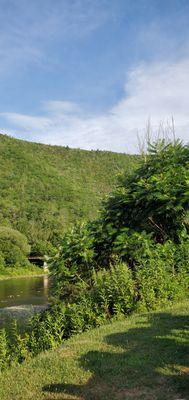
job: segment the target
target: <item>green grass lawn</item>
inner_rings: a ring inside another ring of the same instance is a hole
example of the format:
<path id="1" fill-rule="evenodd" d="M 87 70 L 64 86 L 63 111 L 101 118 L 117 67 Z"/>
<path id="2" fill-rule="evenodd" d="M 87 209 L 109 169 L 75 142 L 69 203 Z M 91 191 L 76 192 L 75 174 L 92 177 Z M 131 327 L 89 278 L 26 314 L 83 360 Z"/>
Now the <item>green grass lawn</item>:
<path id="1" fill-rule="evenodd" d="M 92 400 L 134 399 L 147 400 L 178 400 L 189 399 L 189 337 L 188 333 L 189 323 L 189 299 L 178 304 L 154 313 L 134 315 L 126 319 L 118 320 L 91 331 L 76 336 L 66 342 L 63 347 L 56 350 L 43 353 L 34 359 L 12 368 L 2 373 L 0 377 L 0 400 L 27 400 L 31 399 L 40 400 L 69 400 L 73 399 Z"/>

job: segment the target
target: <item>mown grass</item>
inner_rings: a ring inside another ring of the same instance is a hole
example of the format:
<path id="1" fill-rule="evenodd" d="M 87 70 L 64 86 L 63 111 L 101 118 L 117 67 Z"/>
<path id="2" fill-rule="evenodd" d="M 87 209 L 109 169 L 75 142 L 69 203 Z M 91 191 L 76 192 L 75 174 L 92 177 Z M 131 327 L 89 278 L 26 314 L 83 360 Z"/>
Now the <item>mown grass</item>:
<path id="1" fill-rule="evenodd" d="M 43 353 L 34 359 L 15 366 L 0 375 L 0 400 L 27 400 L 31 399 L 40 400 L 69 400 L 73 399 L 94 400 L 134 399 L 145 400 L 168 400 L 189 399 L 189 354 L 188 350 L 189 338 L 188 334 L 189 320 L 189 299 L 159 312 L 138 315 L 134 315 L 128 318 L 112 322 L 97 329 L 76 336 L 66 342 L 63 346 L 57 350 Z"/>

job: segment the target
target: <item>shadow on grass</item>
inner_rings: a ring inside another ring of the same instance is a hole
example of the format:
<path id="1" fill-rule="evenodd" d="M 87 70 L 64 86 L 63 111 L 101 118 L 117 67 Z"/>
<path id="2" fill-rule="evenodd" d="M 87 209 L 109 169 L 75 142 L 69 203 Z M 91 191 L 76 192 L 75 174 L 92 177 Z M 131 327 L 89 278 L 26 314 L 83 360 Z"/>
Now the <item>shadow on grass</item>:
<path id="1" fill-rule="evenodd" d="M 149 315 L 147 323 L 138 322 L 138 327 L 130 329 L 126 332 L 112 334 L 105 337 L 105 342 L 113 347 L 113 352 L 111 346 L 111 352 L 90 351 L 80 358 L 80 367 L 92 371 L 92 376 L 85 385 L 70 385 L 62 383 L 56 383 L 43 387 L 44 394 L 48 392 L 48 400 L 55 399 L 71 399 L 74 395 L 76 399 L 95 400 L 125 399 L 164 400 L 189 399 L 189 369 L 188 328 L 189 322 L 187 316 L 178 315 L 174 316 L 168 313 L 161 313 L 157 314 Z M 58 397 L 52 397 L 56 393 Z"/>

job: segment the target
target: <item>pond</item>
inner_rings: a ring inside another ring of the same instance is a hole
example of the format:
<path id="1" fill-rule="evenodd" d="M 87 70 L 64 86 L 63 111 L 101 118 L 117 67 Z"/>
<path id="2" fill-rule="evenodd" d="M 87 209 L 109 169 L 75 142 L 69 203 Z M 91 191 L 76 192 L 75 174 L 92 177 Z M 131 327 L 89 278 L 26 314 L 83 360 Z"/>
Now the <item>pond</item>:
<path id="1" fill-rule="evenodd" d="M 47 275 L 42 276 L 30 277 L 17 278 L 13 278 L 5 280 L 0 280 L 0 327 L 7 324 L 7 318 L 9 319 L 13 317 L 22 320 L 22 322 L 28 318 L 32 314 L 37 311 L 41 311 L 47 307 L 48 301 L 50 294 L 50 281 Z"/>

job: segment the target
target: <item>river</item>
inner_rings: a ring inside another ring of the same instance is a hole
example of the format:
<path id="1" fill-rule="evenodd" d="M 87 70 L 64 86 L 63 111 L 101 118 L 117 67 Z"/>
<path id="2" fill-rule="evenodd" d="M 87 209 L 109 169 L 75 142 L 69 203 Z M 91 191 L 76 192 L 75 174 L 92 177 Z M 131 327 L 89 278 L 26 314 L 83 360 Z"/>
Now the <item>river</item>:
<path id="1" fill-rule="evenodd" d="M 39 311 L 43 309 L 47 306 L 50 293 L 50 284 L 48 276 L 44 274 L 44 276 L 29 277 L 17 278 L 13 278 L 0 281 L 0 327 L 6 325 L 7 318 L 13 317 L 24 320 L 34 312 Z"/>

